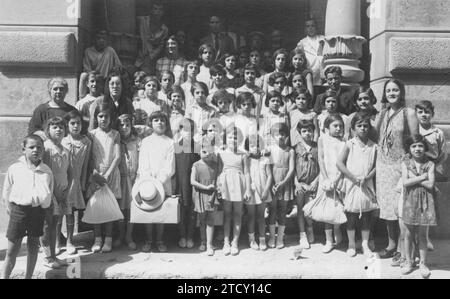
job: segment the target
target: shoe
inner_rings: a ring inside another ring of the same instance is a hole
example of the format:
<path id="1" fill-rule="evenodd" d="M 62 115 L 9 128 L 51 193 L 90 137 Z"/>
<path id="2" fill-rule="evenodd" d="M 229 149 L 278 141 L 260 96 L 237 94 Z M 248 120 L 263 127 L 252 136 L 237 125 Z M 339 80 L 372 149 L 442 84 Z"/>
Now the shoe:
<path id="1" fill-rule="evenodd" d="M 255 240 L 254 240 L 250 242 L 250 248 L 254 250 L 259 251 L 260 249 L 260 248 L 258 244 Z"/>
<path id="2" fill-rule="evenodd" d="M 303 237 L 304 238 L 300 238 L 299 244 L 300 248 L 305 249 L 310 249 L 310 245 L 308 241 L 308 239 Z"/>
<path id="3" fill-rule="evenodd" d="M 322 253 L 326 253 L 325 254 L 329 253 L 334 249 L 334 245 L 332 243 L 328 243 L 328 241 L 324 246 L 322 250 Z"/>
<path id="4" fill-rule="evenodd" d="M 430 251 L 434 251 L 434 245 L 430 242 L 432 241 L 428 241 L 427 244 L 427 250 Z"/>
<path id="5" fill-rule="evenodd" d="M 424 279 L 428 279 L 430 277 L 431 273 L 428 267 L 423 263 L 419 263 L 419 270 L 421 275 Z"/>
<path id="6" fill-rule="evenodd" d="M 397 262 L 401 257 L 402 259 L 401 253 L 399 252 L 395 252 L 393 257 L 392 258 L 392 262 Z"/>
<path id="7" fill-rule="evenodd" d="M 186 246 L 188 249 L 192 249 L 194 246 L 195 245 L 193 240 L 191 239 L 187 239 Z"/>
<path id="8" fill-rule="evenodd" d="M 260 238 L 259 248 L 262 252 L 263 251 L 267 250 L 267 246 L 266 243 L 265 238 Z"/>
<path id="9" fill-rule="evenodd" d="M 201 251 L 206 251 L 206 243 L 202 242 L 199 247 L 198 249 Z"/>
<path id="10" fill-rule="evenodd" d="M 58 247 L 55 247 L 55 254 L 56 256 L 61 254 L 62 252 L 62 248 L 60 246 L 56 246 Z"/>
<path id="11" fill-rule="evenodd" d="M 167 252 L 167 247 L 164 243 L 163 241 L 158 241 L 157 244 L 157 248 L 159 252 Z"/>
<path id="12" fill-rule="evenodd" d="M 208 257 L 209 256 L 213 256 L 214 254 L 214 249 L 211 247 L 207 247 L 206 252 Z"/>
<path id="13" fill-rule="evenodd" d="M 146 241 L 142 248 L 142 251 L 148 253 L 146 252 L 150 252 L 152 248 L 152 242 L 150 241 Z"/>
<path id="14" fill-rule="evenodd" d="M 179 243 L 178 241 L 178 246 L 181 248 L 186 248 L 187 244 L 187 242 L 185 238 L 180 238 Z"/>
<path id="15" fill-rule="evenodd" d="M 127 247 L 128 249 L 133 251 L 137 249 L 137 244 L 135 242 L 131 241 L 130 241 L 128 242 L 127 243 Z"/>
<path id="16" fill-rule="evenodd" d="M 101 252 L 104 253 L 108 253 L 112 251 L 112 239 L 111 237 L 107 237 L 106 236 L 105 241 L 101 249 Z"/>
<path id="17" fill-rule="evenodd" d="M 95 241 L 92 247 L 91 246 L 91 251 L 94 253 L 100 252 L 101 251 L 102 243 L 102 239 L 100 238 L 95 238 Z"/>
<path id="18" fill-rule="evenodd" d="M 275 241 L 275 237 L 271 238 L 273 237 L 270 237 L 268 242 L 267 244 L 269 248 L 275 248 L 276 246 Z"/>
<path id="19" fill-rule="evenodd" d="M 283 249 L 285 247 L 283 239 L 279 239 L 278 241 L 277 239 L 277 249 Z"/>
<path id="20" fill-rule="evenodd" d="M 405 264 L 406 260 L 405 258 L 401 257 L 400 258 L 395 260 L 395 262 L 393 259 L 393 262 L 391 264 L 392 267 L 401 267 Z"/>
<path id="21" fill-rule="evenodd" d="M 234 242 L 231 246 L 231 255 L 235 256 L 239 254 L 239 249 L 237 244 L 235 243 Z"/>
<path id="22" fill-rule="evenodd" d="M 374 253 L 373 252 L 368 245 L 366 246 L 362 246 L 362 251 L 365 256 L 369 258 L 373 257 Z"/>
<path id="23" fill-rule="evenodd" d="M 315 240 L 313 229 L 312 227 L 308 227 L 307 230 L 307 239 L 309 244 L 313 244 Z"/>
<path id="24" fill-rule="evenodd" d="M 384 249 L 378 253 L 380 258 L 382 259 L 386 259 L 391 258 L 395 255 L 396 251 L 396 249 L 395 248 L 390 250 Z"/>
<path id="25" fill-rule="evenodd" d="M 346 254 L 350 257 L 355 257 L 356 255 L 356 250 L 353 248 L 348 248 L 348 251 L 347 249 Z"/>
<path id="26" fill-rule="evenodd" d="M 77 249 L 74 245 L 73 247 L 73 244 L 67 244 L 66 247 L 66 251 L 68 255 L 73 255 L 77 253 Z"/>
<path id="27" fill-rule="evenodd" d="M 230 255 L 231 251 L 231 248 L 229 243 L 228 242 L 224 242 L 223 249 L 223 254 L 226 256 Z"/>
<path id="28" fill-rule="evenodd" d="M 57 262 L 55 258 L 44 258 L 44 263 L 43 265 L 49 268 L 53 269 L 57 269 L 61 268 L 61 265 Z"/>
<path id="29" fill-rule="evenodd" d="M 403 266 L 401 272 L 403 275 L 407 275 L 413 272 L 414 270 L 414 268 L 411 262 L 408 262 L 406 261 Z"/>

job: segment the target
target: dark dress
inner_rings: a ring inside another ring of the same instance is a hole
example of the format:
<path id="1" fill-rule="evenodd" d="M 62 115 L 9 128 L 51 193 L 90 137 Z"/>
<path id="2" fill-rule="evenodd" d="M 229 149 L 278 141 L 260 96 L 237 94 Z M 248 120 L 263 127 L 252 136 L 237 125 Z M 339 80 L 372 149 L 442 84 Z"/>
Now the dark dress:
<path id="1" fill-rule="evenodd" d="M 409 225 L 432 226 L 436 226 L 436 213 L 434 201 L 434 192 L 427 189 L 419 184 L 404 188 L 403 206 L 402 217 L 404 223 Z M 418 172 L 413 159 L 409 159 L 404 162 L 409 172 L 413 173 L 416 177 L 427 173 L 434 163 L 431 161 L 426 162 L 425 164 L 421 165 Z"/>
<path id="2" fill-rule="evenodd" d="M 183 206 L 191 206 L 192 202 L 192 186 L 190 182 L 191 173 L 193 164 L 200 159 L 199 155 L 195 153 L 194 148 L 194 142 L 195 141 L 191 140 L 191 152 L 184 152 L 181 144 L 175 144 L 175 148 L 176 182 L 176 194 L 180 194 L 182 200 Z"/>
<path id="3" fill-rule="evenodd" d="M 67 113 L 71 111 L 76 109 L 75 107 L 69 104 L 64 102 L 64 104 L 60 107 L 50 107 L 49 102 L 41 104 L 36 107 L 30 120 L 28 130 L 28 134 L 31 134 L 37 131 L 44 130 L 45 123 L 51 118 L 56 116 L 63 117 Z"/>
<path id="4" fill-rule="evenodd" d="M 194 203 L 194 211 L 199 213 L 203 213 L 208 211 L 211 212 L 215 210 L 215 207 L 218 203 L 217 195 L 216 191 L 210 191 L 202 190 L 192 187 L 192 196 Z M 215 161 L 208 164 L 203 161 L 204 160 L 199 160 L 193 164 L 192 168 L 196 170 L 196 181 L 206 186 L 212 184 L 216 184 L 218 173 L 218 165 Z"/>

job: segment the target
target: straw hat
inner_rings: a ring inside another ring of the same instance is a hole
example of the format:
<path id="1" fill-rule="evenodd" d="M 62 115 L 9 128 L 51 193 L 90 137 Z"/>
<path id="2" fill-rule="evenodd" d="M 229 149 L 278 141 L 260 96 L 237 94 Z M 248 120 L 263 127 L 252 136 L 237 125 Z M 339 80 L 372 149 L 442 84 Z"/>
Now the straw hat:
<path id="1" fill-rule="evenodd" d="M 164 188 L 161 182 L 152 178 L 141 180 L 134 185 L 132 189 L 132 200 L 135 205 L 139 208 L 145 211 L 152 211 L 158 209 L 163 203 L 165 199 L 165 195 Z M 137 199 L 138 195 L 142 201 L 142 203 L 138 203 Z"/>

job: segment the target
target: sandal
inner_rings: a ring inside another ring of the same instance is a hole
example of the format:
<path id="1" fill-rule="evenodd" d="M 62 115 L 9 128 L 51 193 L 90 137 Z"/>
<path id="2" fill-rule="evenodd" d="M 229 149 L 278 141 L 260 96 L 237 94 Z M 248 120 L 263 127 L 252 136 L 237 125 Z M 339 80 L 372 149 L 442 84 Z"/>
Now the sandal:
<path id="1" fill-rule="evenodd" d="M 167 247 L 164 243 L 163 241 L 158 241 L 157 244 L 157 248 L 159 252 L 167 252 Z"/>

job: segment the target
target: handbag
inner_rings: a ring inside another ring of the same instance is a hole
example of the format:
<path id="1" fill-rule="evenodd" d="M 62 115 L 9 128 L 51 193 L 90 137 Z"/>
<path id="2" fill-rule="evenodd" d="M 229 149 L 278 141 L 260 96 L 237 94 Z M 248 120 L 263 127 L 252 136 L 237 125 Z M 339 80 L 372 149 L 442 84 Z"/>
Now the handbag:
<path id="1" fill-rule="evenodd" d="M 344 207 L 340 200 L 336 199 L 336 191 L 331 191 L 327 192 L 322 190 L 318 194 L 315 199 L 308 203 L 303 207 L 303 211 L 305 216 L 319 222 L 330 223 L 328 224 L 339 225 L 347 222 L 347 218 L 344 211 Z M 333 192 L 333 196 L 328 196 L 329 192 Z"/>

